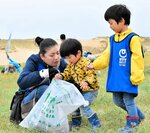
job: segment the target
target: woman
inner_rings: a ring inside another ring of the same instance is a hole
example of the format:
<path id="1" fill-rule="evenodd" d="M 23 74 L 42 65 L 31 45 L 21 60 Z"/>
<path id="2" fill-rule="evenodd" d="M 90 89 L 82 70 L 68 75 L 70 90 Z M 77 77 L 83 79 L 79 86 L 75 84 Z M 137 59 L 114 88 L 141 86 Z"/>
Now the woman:
<path id="1" fill-rule="evenodd" d="M 17 82 L 19 86 L 21 91 L 25 91 L 25 96 L 22 102 L 21 106 L 25 108 L 22 109 L 23 112 L 23 109 L 26 109 L 25 105 L 26 105 L 33 101 L 34 98 L 36 103 L 37 102 L 49 85 L 52 79 L 56 73 L 61 72 L 63 71 L 67 64 L 62 60 L 60 58 L 59 47 L 57 43 L 57 42 L 52 39 L 49 38 L 45 39 L 39 38 L 42 40 L 38 41 L 36 40 L 37 38 L 35 40 L 39 47 L 39 54 L 34 54 L 30 56 L 26 62 L 25 66 L 22 71 Z M 27 113 L 29 111 L 28 109 Z M 49 80 L 44 80 L 47 79 Z"/>

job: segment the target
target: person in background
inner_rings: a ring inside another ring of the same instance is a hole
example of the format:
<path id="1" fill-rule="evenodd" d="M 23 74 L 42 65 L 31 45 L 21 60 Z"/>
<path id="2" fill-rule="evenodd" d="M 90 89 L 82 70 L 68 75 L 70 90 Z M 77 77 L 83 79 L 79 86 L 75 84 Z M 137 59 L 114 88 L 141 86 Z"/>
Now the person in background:
<path id="1" fill-rule="evenodd" d="M 60 37 L 61 42 L 64 42 L 62 41 L 66 40 L 66 35 L 65 34 L 61 34 Z"/>
<path id="2" fill-rule="evenodd" d="M 89 121 L 92 127 L 93 128 L 95 129 L 100 127 L 101 126 L 100 121 L 96 113 L 92 110 L 90 106 L 94 101 L 96 98 L 98 94 L 99 87 L 96 74 L 94 70 L 95 69 L 89 70 L 87 71 L 85 67 L 87 65 L 90 63 L 90 60 L 82 56 L 82 46 L 80 42 L 78 40 L 74 39 L 67 39 L 61 44 L 60 49 L 60 53 L 61 57 L 65 58 L 69 63 L 65 69 L 63 73 L 59 73 L 55 75 L 56 80 L 57 79 L 60 79 L 67 80 L 67 81 L 71 79 L 75 81 L 76 85 L 75 85 L 79 90 L 83 96 L 85 100 L 89 101 L 89 105 L 85 107 L 81 107 L 72 114 L 72 122 L 71 127 L 73 128 L 80 127 L 81 123 L 81 116 L 80 111 L 84 112 L 83 113 Z"/>
<path id="3" fill-rule="evenodd" d="M 110 24 L 110 28 L 116 33 L 110 37 L 108 46 L 101 56 L 96 59 L 92 64 L 85 66 L 88 70 L 93 68 L 97 70 L 106 68 L 108 66 L 109 68 L 106 88 L 107 92 L 112 92 L 113 96 L 113 102 L 118 106 L 127 112 L 126 120 L 126 124 L 125 127 L 120 129 L 119 132 L 122 132 L 129 133 L 133 132 L 140 123 L 145 117 L 143 113 L 139 108 L 135 102 L 135 98 L 138 94 L 138 85 L 143 81 L 144 77 L 144 57 L 142 52 L 141 41 L 140 37 L 129 28 L 128 27 L 130 23 L 130 17 L 131 13 L 128 8 L 124 5 L 114 5 L 108 8 L 106 11 L 104 16 L 106 21 Z"/>
<path id="4" fill-rule="evenodd" d="M 39 45 L 39 52 L 40 53 L 31 55 L 27 60 L 23 69 L 19 77 L 17 82 L 19 87 L 20 87 L 20 91 L 24 91 L 25 92 L 25 96 L 21 104 L 21 106 L 22 108 L 29 103 L 35 98 L 35 102 L 37 102 L 45 91 L 51 82 L 51 81 L 55 74 L 59 72 L 63 72 L 63 71 L 67 64 L 62 63 L 60 60 L 60 56 L 59 47 L 56 41 L 50 38 L 43 39 L 43 38 L 38 37 L 38 40 L 36 37 L 35 42 L 36 40 L 38 47 Z M 43 81 L 48 78 L 48 81 L 44 82 Z"/>
<path id="5" fill-rule="evenodd" d="M 60 37 L 60 42 L 61 40 L 60 44 L 60 46 L 62 42 L 66 40 L 66 35 L 65 34 L 61 34 Z M 65 63 L 66 61 L 68 65 L 68 61 L 62 57 L 61 58 L 65 60 Z M 73 82 L 73 80 L 71 81 L 70 79 L 70 82 Z"/>
<path id="6" fill-rule="evenodd" d="M 6 65 L 1 71 L 1 73 L 5 73 L 3 74 L 9 73 L 13 73 L 17 71 L 17 70 L 14 65 L 10 64 Z"/>
<path id="7" fill-rule="evenodd" d="M 86 57 L 91 60 L 92 63 L 96 58 L 95 55 L 94 55 L 90 52 L 86 52 L 82 54 L 84 55 L 82 56 Z"/>
<path id="8" fill-rule="evenodd" d="M 7 55 L 7 59 L 8 59 L 10 64 L 11 64 L 15 67 L 19 74 L 20 74 L 21 70 L 20 69 L 21 64 L 19 63 L 18 63 L 11 58 L 10 58 L 8 54 L 5 55 Z"/>

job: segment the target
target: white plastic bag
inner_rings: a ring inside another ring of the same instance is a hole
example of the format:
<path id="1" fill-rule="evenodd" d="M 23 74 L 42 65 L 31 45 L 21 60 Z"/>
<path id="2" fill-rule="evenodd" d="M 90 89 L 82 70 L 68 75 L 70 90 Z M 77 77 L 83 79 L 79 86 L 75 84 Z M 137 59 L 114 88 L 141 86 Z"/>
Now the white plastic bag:
<path id="1" fill-rule="evenodd" d="M 47 131 L 62 132 L 66 133 L 69 132 L 69 128 L 67 116 L 69 114 L 76 110 L 77 108 L 83 105 L 84 106 L 88 105 L 88 101 L 85 101 L 83 97 L 77 88 L 72 84 L 68 82 L 61 80 L 57 80 L 53 79 L 50 85 L 39 100 L 28 115 L 19 125 L 26 128 L 37 129 L 41 130 L 42 131 Z"/>

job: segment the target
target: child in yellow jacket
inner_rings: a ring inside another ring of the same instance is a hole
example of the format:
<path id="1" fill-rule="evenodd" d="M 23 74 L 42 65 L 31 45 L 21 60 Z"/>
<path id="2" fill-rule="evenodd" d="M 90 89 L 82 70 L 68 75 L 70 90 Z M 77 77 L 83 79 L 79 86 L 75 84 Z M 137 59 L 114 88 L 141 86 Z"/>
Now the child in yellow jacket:
<path id="1" fill-rule="evenodd" d="M 90 104 L 88 106 L 84 107 L 83 106 L 73 113 L 72 118 L 72 127 L 79 127 L 81 124 L 81 122 L 80 109 L 83 113 L 88 119 L 93 129 L 94 128 L 99 128 L 101 124 L 100 125 L 100 121 L 98 118 L 97 114 L 92 110 L 90 106 L 96 98 L 98 94 L 99 85 L 98 84 L 96 73 L 94 69 L 90 70 L 86 70 L 85 66 L 89 64 L 90 64 L 90 60 L 88 58 L 82 57 L 82 46 L 80 42 L 78 40 L 74 39 L 67 39 L 61 44 L 60 49 L 60 53 L 61 57 L 65 58 L 69 63 L 63 73 L 57 74 L 55 76 L 56 79 L 72 80 L 74 81 L 78 89 L 79 89 L 85 100 L 89 101 Z"/>

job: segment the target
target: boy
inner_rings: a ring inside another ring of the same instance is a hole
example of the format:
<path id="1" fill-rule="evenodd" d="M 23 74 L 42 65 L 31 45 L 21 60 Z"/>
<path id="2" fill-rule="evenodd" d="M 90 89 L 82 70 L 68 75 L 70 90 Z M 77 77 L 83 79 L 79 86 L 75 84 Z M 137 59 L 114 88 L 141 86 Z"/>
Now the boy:
<path id="1" fill-rule="evenodd" d="M 144 115 L 137 106 L 134 100 L 134 99 L 138 94 L 138 86 L 142 81 L 144 78 L 144 61 L 142 53 L 141 42 L 140 38 L 137 34 L 133 33 L 131 29 L 127 28 L 130 23 L 130 17 L 131 13 L 130 12 L 125 5 L 114 5 L 107 9 L 105 13 L 105 20 L 109 23 L 110 27 L 115 33 L 115 34 L 110 37 L 109 43 L 107 49 L 103 52 L 102 56 L 98 57 L 93 63 L 87 66 L 86 65 L 87 69 L 101 69 L 105 68 L 109 65 L 107 84 L 106 88 L 108 92 L 112 92 L 113 94 L 113 102 L 118 106 L 125 110 L 128 114 L 126 118 L 126 123 L 125 127 L 119 130 L 121 132 L 131 132 L 136 128 L 133 128 L 139 125 L 139 124 L 145 117 Z"/>
<path id="2" fill-rule="evenodd" d="M 69 80 L 74 80 L 75 83 L 74 83 L 82 94 L 85 99 L 85 100 L 89 101 L 89 104 L 93 103 L 93 102 L 96 98 L 98 94 L 98 90 L 99 88 L 97 78 L 94 69 L 90 70 L 86 70 L 85 66 L 89 64 L 90 62 L 90 60 L 84 57 L 82 57 L 82 46 L 80 42 L 78 40 L 74 39 L 67 39 L 61 44 L 60 49 L 60 53 L 61 57 L 65 58 L 69 63 L 64 72 L 60 74 L 56 74 L 55 77 L 57 79 L 63 79 L 68 81 Z M 76 111 L 72 114 L 72 128 L 77 127 L 79 127 L 81 124 L 81 119 L 80 110 L 83 112 L 83 113 L 88 119 L 93 129 L 101 127 L 100 126 L 100 121 L 98 118 L 97 114 L 91 109 L 89 105 L 85 107 L 81 107 Z"/>

